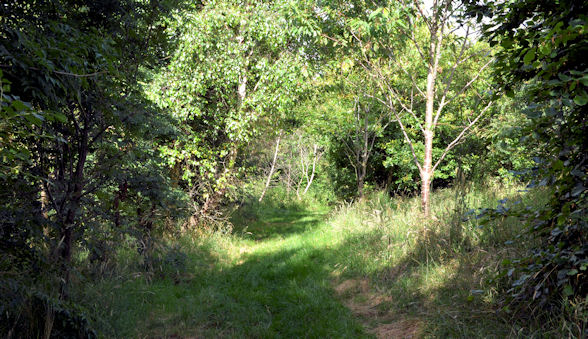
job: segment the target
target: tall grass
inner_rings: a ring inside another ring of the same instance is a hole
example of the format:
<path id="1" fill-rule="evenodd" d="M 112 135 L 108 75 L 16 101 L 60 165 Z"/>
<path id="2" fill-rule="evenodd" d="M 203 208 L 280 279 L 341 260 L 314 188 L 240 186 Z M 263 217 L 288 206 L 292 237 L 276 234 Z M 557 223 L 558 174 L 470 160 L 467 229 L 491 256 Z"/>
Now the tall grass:
<path id="1" fill-rule="evenodd" d="M 523 193 L 521 187 L 496 184 L 468 185 L 463 181 L 451 189 L 436 190 L 432 197 L 432 219 L 421 217 L 419 198 L 415 197 L 391 197 L 384 192 L 374 192 L 362 200 L 329 208 L 318 199 L 299 200 L 278 189 L 270 191 L 262 203 L 253 200 L 240 206 L 231 216 L 233 233 L 209 231 L 172 238 L 154 254 L 160 258 L 152 273 L 146 274 L 133 250 L 120 251 L 118 273 L 102 281 L 92 283 L 83 292 L 87 307 L 100 310 L 94 323 L 109 337 L 301 337 L 369 337 L 378 333 L 378 328 L 405 326 L 420 337 L 513 337 L 532 333 L 532 329 L 517 326 L 496 312 L 497 282 L 489 282 L 504 258 L 514 256 L 528 245 L 522 240 L 511 242 L 521 231 L 521 223 L 509 217 L 483 224 L 476 217 L 478 209 L 502 206 L 516 208 L 532 203 L 541 203 L 542 192 Z M 347 286 L 360 280 L 362 287 L 339 294 L 340 286 Z M 498 201 L 508 199 L 503 205 Z"/>
<path id="2" fill-rule="evenodd" d="M 508 314 L 497 312 L 499 294 L 506 290 L 501 281 L 492 280 L 504 259 L 517 257 L 530 248 L 533 240 L 522 236 L 524 229 L 523 222 L 513 217 L 503 217 L 487 221 L 479 218 L 479 212 L 486 208 L 516 209 L 545 203 L 547 196 L 546 192 L 538 191 L 527 192 L 522 186 L 506 185 L 496 182 L 476 185 L 457 180 L 453 188 L 436 190 L 432 197 L 432 219 L 423 219 L 420 209 L 420 200 L 416 197 L 391 197 L 384 192 L 376 192 L 362 200 L 351 204 L 341 204 L 332 214 L 331 225 L 345 244 L 345 252 L 340 254 L 337 272 L 343 279 L 360 276 L 370 279 L 374 288 L 395 302 L 387 303 L 389 313 L 428 319 L 423 330 L 423 336 L 442 337 L 495 337 L 529 335 L 534 331 L 533 327 L 523 326 L 508 318 Z"/>

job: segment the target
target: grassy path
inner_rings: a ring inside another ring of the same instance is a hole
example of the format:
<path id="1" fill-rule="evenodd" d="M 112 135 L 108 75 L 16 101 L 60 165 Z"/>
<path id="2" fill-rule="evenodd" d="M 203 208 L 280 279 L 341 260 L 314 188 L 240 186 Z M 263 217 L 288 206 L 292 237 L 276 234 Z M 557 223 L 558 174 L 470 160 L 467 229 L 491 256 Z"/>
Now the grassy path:
<path id="1" fill-rule="evenodd" d="M 352 338 L 369 337 L 360 323 L 337 297 L 333 284 L 333 259 L 338 243 L 325 221 L 326 211 L 311 212 L 271 209 L 254 219 L 241 221 L 248 227 L 237 229 L 234 237 L 213 237 L 204 241 L 183 245 L 191 248 L 188 255 L 188 268 L 179 279 L 156 279 L 150 285 L 139 279 L 115 288 L 112 308 L 127 312 L 111 317 L 118 336 L 181 338 L 245 337 L 266 338 Z"/>
<path id="2" fill-rule="evenodd" d="M 477 228 L 475 222 L 461 226 L 469 240 L 458 243 L 459 249 L 448 245 L 453 219 L 450 214 L 439 213 L 441 220 L 424 223 L 418 217 L 419 199 L 398 199 L 393 201 L 380 194 L 367 202 L 339 208 L 331 216 L 327 210 L 305 210 L 266 205 L 243 208 L 233 220 L 235 228 L 231 234 L 214 233 L 208 236 L 177 239 L 170 241 L 179 251 L 164 251 L 154 275 L 146 279 L 140 268 L 122 277 L 101 282 L 89 293 L 87 304 L 103 309 L 101 327 L 109 337 L 166 338 L 419 338 L 493 338 L 516 337 L 519 330 L 511 327 L 494 312 L 492 286 L 484 283 L 506 252 L 503 245 L 518 224 L 506 222 L 484 229 Z M 437 200 L 444 205 L 451 201 L 451 191 L 441 191 Z M 451 211 L 451 207 L 442 205 L 436 210 Z M 136 262 L 136 255 L 129 263 Z"/>

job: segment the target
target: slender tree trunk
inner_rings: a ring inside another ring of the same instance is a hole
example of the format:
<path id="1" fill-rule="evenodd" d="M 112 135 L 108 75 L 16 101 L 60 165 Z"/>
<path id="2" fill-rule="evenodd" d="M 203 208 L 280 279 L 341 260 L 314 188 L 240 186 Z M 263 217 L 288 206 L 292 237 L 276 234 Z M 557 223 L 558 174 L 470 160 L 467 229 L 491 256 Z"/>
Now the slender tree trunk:
<path id="1" fill-rule="evenodd" d="M 364 194 L 364 190 L 365 172 L 363 171 L 361 171 L 358 177 L 358 196 L 361 200 L 363 198 Z"/>
<path id="2" fill-rule="evenodd" d="M 74 183 L 75 190 L 71 198 L 65 219 L 62 223 L 60 234 L 60 240 L 61 244 L 59 253 L 62 267 L 62 276 L 60 294 L 60 298 L 65 301 L 68 297 L 68 291 L 71 267 L 72 250 L 75 222 L 75 217 L 79 209 L 82 190 L 82 186 L 81 183 Z"/>
<path id="3" fill-rule="evenodd" d="M 313 159 L 312 170 L 310 178 L 307 179 L 308 181 L 304 191 L 303 190 L 303 194 L 306 194 L 311 185 L 315 175 L 315 171 L 317 159 L 321 157 L 317 154 L 318 145 L 316 144 L 314 144 L 313 151 Z"/>
<path id="4" fill-rule="evenodd" d="M 74 208 L 71 208 L 68 212 L 66 219 L 62 226 L 61 232 L 61 239 L 60 256 L 62 268 L 62 276 L 60 292 L 60 299 L 65 300 L 68 298 L 68 289 L 70 274 L 71 257 L 72 237 L 74 221 L 74 214 L 75 216 Z"/>
<path id="5" fill-rule="evenodd" d="M 305 155 L 303 149 L 302 140 L 300 137 L 299 144 L 299 148 L 300 160 L 301 168 L 300 179 L 297 184 L 296 193 L 298 200 L 301 200 L 300 189 L 301 186 L 304 179 L 305 178 L 306 178 L 308 183 L 308 167 L 306 164 L 304 159 Z"/>
<path id="6" fill-rule="evenodd" d="M 262 201 L 271 182 L 271 178 L 275 169 L 275 166 L 279 149 L 279 148 L 281 137 L 282 132 L 280 130 L 280 133 L 277 138 L 276 145 L 272 162 L 269 174 L 268 175 L 265 186 L 259 199 L 259 203 L 260 202 Z"/>
<path id="7" fill-rule="evenodd" d="M 89 148 L 88 142 L 89 132 L 86 127 L 80 132 L 82 133 L 80 142 L 78 146 L 78 156 L 75 171 L 71 174 L 70 185 L 62 185 L 69 188 L 65 193 L 66 204 L 67 206 L 65 217 L 61 224 L 60 237 L 61 246 L 59 248 L 59 252 L 62 268 L 62 276 L 60 292 L 60 298 L 65 301 L 68 297 L 68 291 L 71 267 L 72 249 L 74 234 L 75 218 L 78 213 L 84 187 L 84 169 Z M 70 186 L 73 191 L 68 191 Z M 74 162 L 73 158 L 68 161 Z"/>
<path id="8" fill-rule="evenodd" d="M 368 158 L 367 149 L 363 149 L 365 150 L 362 152 L 361 159 L 359 165 L 357 178 L 358 182 L 358 196 L 360 199 L 364 197 L 364 193 L 365 179 L 367 172 L 367 166 Z"/>
<path id="9" fill-rule="evenodd" d="M 366 110 L 364 119 L 363 134 L 363 143 L 361 153 L 361 160 L 360 164 L 358 164 L 360 168 L 358 178 L 358 194 L 360 199 L 362 199 L 364 195 L 364 189 L 365 179 L 367 172 L 367 165 L 370 151 L 369 146 L 369 124 L 368 111 Z"/>
<path id="10" fill-rule="evenodd" d="M 50 339 L 51 337 L 52 328 L 54 324 L 55 315 L 55 311 L 52 306 L 48 303 L 47 303 L 46 307 L 46 311 L 43 338 L 46 339 Z M 10 339 L 10 334 L 9 337 Z"/>
<path id="11" fill-rule="evenodd" d="M 43 183 L 40 186 L 41 190 L 40 194 L 41 206 L 41 213 L 44 219 L 48 219 L 49 217 L 48 212 L 50 203 L 49 198 L 46 187 Z M 48 223 L 43 226 L 43 233 L 47 238 L 48 236 L 49 238 L 51 229 Z"/>
<path id="12" fill-rule="evenodd" d="M 434 174 L 432 170 L 432 161 L 433 139 L 433 131 L 429 129 L 425 129 L 425 153 L 422 170 L 420 174 L 421 180 L 421 201 L 423 213 L 425 217 L 429 217 L 430 213 L 430 196 L 431 182 Z"/>
<path id="13" fill-rule="evenodd" d="M 290 160 L 288 162 L 287 174 L 286 175 L 287 194 L 289 196 L 290 194 L 292 183 L 291 177 L 292 165 Z M 292 158 L 292 156 L 291 155 L 290 159 Z"/>
<path id="14" fill-rule="evenodd" d="M 432 31 L 430 47 L 430 61 L 428 69 L 426 95 L 426 106 L 424 131 L 425 145 L 425 151 L 422 169 L 420 173 L 422 183 L 421 188 L 421 200 L 424 217 L 430 217 L 430 197 L 431 183 L 434 175 L 432 161 L 432 157 L 434 133 L 434 126 L 433 122 L 435 94 L 435 85 L 438 69 L 438 65 L 441 52 L 442 32 L 438 32 L 436 26 Z"/>
<path id="15" fill-rule="evenodd" d="M 42 216 L 46 219 L 50 216 L 48 216 L 48 212 L 49 200 L 48 195 L 44 185 L 42 183 L 40 186 L 41 191 L 40 192 L 41 212 Z"/>
<path id="16" fill-rule="evenodd" d="M 51 332 L 53 329 L 53 324 L 55 320 L 55 311 L 51 305 L 47 304 L 45 312 L 45 326 L 43 332 L 43 338 L 47 339 L 51 338 Z M 49 198 L 45 185 L 41 185 L 41 213 L 45 219 L 49 218 L 48 212 Z M 49 233 L 50 231 L 49 226 L 43 226 L 43 234 L 47 237 L 49 237 Z M 8 334 L 8 338 L 12 337 L 11 336 L 10 331 Z"/>

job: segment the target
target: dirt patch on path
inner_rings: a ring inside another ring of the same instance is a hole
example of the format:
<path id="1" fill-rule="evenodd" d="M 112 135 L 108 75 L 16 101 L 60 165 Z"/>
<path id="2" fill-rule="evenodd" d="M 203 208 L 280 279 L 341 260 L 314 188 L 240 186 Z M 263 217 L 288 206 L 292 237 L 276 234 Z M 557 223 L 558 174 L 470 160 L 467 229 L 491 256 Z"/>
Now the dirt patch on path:
<path id="1" fill-rule="evenodd" d="M 422 337 L 422 330 L 423 325 L 420 320 L 412 319 L 406 319 L 402 320 L 398 320 L 398 321 L 386 324 L 382 324 L 369 331 L 374 334 L 379 338 L 418 338 Z"/>
<path id="2" fill-rule="evenodd" d="M 422 337 L 423 322 L 419 319 L 406 317 L 386 310 L 385 303 L 393 302 L 392 298 L 383 294 L 373 290 L 368 279 L 349 279 L 341 281 L 334 282 L 334 289 L 337 295 L 341 298 L 344 305 L 349 308 L 356 317 L 361 321 L 368 332 L 374 334 L 378 338 L 418 338 Z"/>

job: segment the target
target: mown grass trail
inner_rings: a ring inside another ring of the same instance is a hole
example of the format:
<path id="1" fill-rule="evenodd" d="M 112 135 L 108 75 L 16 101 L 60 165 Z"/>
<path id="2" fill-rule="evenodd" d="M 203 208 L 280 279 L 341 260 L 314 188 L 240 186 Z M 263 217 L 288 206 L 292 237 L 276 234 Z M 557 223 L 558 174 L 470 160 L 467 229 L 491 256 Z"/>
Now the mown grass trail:
<path id="1" fill-rule="evenodd" d="M 377 194 L 362 202 L 340 206 L 334 210 L 301 208 L 280 203 L 247 206 L 239 211 L 232 220 L 235 227 L 231 233 L 218 232 L 169 240 L 176 250 L 164 251 L 152 275 L 146 275 L 139 269 L 123 269 L 124 275 L 98 283 L 87 294 L 88 304 L 103 309 L 100 326 L 108 336 L 151 338 L 406 338 L 410 337 L 459 338 L 518 337 L 526 330 L 514 327 L 495 313 L 494 285 L 487 282 L 502 260 L 518 250 L 517 245 L 505 246 L 505 240 L 511 239 L 520 225 L 516 220 L 507 219 L 484 227 L 475 219 L 456 218 L 455 192 L 447 190 L 436 192 L 435 219 L 426 221 L 419 218 L 419 199 L 391 198 L 384 194 Z M 487 189 L 468 193 L 464 201 L 473 208 L 494 205 L 498 197 L 515 194 L 515 190 Z M 136 255 L 127 262 L 136 262 Z"/>
<path id="2" fill-rule="evenodd" d="M 142 278 L 119 286 L 111 286 L 112 309 L 123 312 L 110 317 L 115 335 L 122 337 L 183 337 L 212 338 L 219 337 L 236 338 L 243 337 L 266 338 L 355 338 L 368 336 L 359 322 L 353 315 L 336 297 L 332 284 L 330 252 L 336 251 L 337 241 L 328 234 L 328 227 L 325 222 L 326 211 L 294 211 L 282 209 L 270 209 L 244 225 L 237 225 L 236 236 L 213 236 L 203 241 L 185 241 L 182 247 L 188 250 L 188 267 L 180 278 L 157 279 L 148 284 Z"/>

